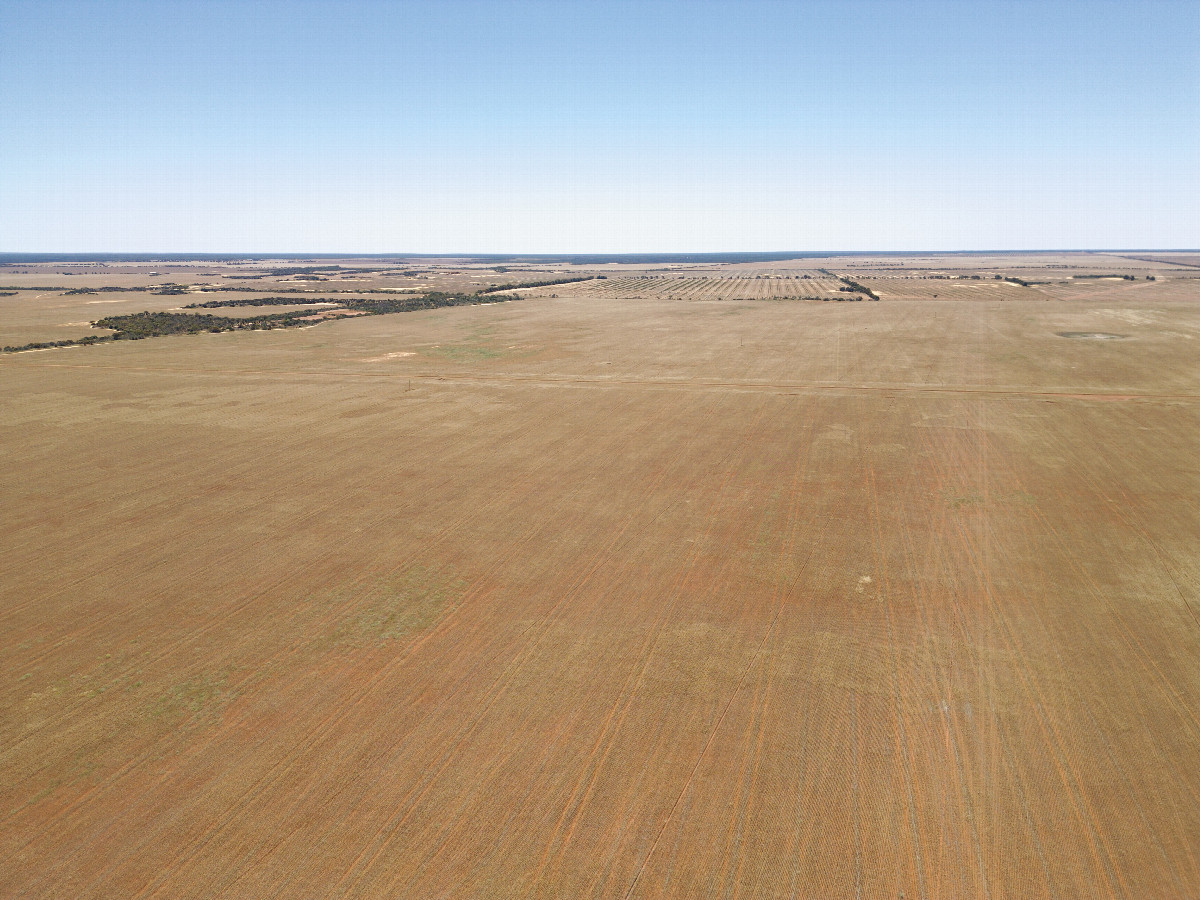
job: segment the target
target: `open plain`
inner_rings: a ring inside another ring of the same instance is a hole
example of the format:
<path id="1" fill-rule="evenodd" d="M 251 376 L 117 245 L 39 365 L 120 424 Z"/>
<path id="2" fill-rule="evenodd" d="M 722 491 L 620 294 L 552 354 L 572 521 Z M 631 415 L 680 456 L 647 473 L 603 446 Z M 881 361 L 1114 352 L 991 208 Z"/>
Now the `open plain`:
<path id="1" fill-rule="evenodd" d="M 586 263 L 449 260 L 219 262 L 0 266 L 0 345 L 80 337 L 101 315 L 180 308 L 193 300 L 149 285 L 338 300 L 353 290 L 465 290 L 599 274 L 603 279 L 521 288 L 506 302 L 322 321 L 302 327 L 161 337 L 0 354 L 0 895 L 8 897 L 1031 898 L 1200 897 L 1200 255 L 1134 253 Z"/>

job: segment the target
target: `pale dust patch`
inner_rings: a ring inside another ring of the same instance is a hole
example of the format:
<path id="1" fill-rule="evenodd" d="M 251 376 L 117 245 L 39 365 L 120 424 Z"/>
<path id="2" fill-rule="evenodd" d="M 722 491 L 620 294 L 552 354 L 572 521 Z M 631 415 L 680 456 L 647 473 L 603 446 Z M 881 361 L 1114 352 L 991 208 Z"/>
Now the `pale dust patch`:
<path id="1" fill-rule="evenodd" d="M 466 582 L 457 576 L 431 568 L 416 566 L 401 573 L 350 581 L 324 593 L 307 598 L 310 608 L 326 624 L 324 633 L 313 638 L 313 649 L 347 649 L 409 638 L 415 633 L 431 628 L 444 616 L 454 611 L 465 596 Z"/>
<path id="2" fill-rule="evenodd" d="M 822 433 L 817 438 L 818 441 L 825 441 L 850 442 L 855 430 L 844 424 L 833 424 L 826 427 Z"/>
<path id="3" fill-rule="evenodd" d="M 229 684 L 231 671 L 227 669 L 219 672 L 202 672 L 194 677 L 171 686 L 151 703 L 147 710 L 152 717 L 161 718 L 169 727 L 178 728 L 186 725 L 211 724 L 219 718 L 221 710 L 240 694 L 240 689 Z"/>
<path id="4" fill-rule="evenodd" d="M 299 321 L 315 321 L 319 322 L 329 319 L 335 319 L 363 315 L 368 314 L 364 311 L 349 310 L 342 308 L 332 308 L 313 315 L 300 317 Z"/>
<path id="5" fill-rule="evenodd" d="M 397 351 L 384 354 L 376 357 L 366 358 L 362 361 L 369 362 L 378 362 L 395 359 L 410 357 L 417 354 L 413 351 Z"/>
<path id="6" fill-rule="evenodd" d="M 1095 312 L 1132 325 L 1142 325 L 1159 324 L 1160 318 L 1157 314 L 1146 311 L 1124 309 L 1103 308 L 1095 310 Z"/>

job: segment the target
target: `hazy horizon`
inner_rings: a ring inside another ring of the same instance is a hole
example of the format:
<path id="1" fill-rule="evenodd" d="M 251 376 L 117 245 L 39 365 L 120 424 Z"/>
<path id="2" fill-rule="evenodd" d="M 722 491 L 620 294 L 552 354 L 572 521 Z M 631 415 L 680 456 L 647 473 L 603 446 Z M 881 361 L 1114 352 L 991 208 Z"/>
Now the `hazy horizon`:
<path id="1" fill-rule="evenodd" d="M 74 252 L 0 251 L 0 263 L 10 265 L 62 262 L 147 261 L 211 261 L 257 259 L 388 259 L 392 258 L 484 260 L 498 262 L 511 260 L 588 262 L 628 260 L 638 262 L 760 262 L 852 256 L 910 257 L 915 255 L 950 256 L 1097 254 L 1147 253 L 1151 254 L 1200 253 L 1200 248 L 1180 247 L 1109 247 L 1105 248 L 986 248 L 967 250 L 912 249 L 904 250 L 705 251 L 681 251 L 669 252 L 637 251 L 604 253 L 572 252 L 559 253 L 466 251 L 429 252 L 289 251 L 244 251 L 234 250 L 194 252 L 182 251 L 80 251 Z"/>

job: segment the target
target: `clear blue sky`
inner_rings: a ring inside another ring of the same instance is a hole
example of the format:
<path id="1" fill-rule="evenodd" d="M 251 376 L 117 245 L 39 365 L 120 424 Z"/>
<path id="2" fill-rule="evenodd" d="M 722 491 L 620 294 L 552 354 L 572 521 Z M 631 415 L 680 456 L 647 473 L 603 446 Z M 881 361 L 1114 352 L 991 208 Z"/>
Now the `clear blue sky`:
<path id="1" fill-rule="evenodd" d="M 1195 247 L 1200 245 L 1200 2 L 713 3 L 27 2 L 0 2 L 0 251 L 645 252 L 747 250 Z"/>

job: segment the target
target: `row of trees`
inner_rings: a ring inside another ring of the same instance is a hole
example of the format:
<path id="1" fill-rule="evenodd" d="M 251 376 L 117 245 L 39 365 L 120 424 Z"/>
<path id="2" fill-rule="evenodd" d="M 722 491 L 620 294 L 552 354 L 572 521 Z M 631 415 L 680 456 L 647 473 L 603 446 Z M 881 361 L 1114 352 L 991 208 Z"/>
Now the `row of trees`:
<path id="1" fill-rule="evenodd" d="M 862 293 L 872 300 L 877 301 L 880 299 L 871 289 L 845 276 L 838 276 L 840 281 L 850 290 Z M 841 288 L 838 290 L 846 290 L 846 288 Z"/>
<path id="2" fill-rule="evenodd" d="M 540 287 L 604 279 L 608 276 L 601 275 L 595 276 L 583 276 L 566 277 L 549 280 L 530 281 L 491 286 L 479 290 L 478 294 L 488 294 L 496 292 L 526 288 Z"/>
<path id="3" fill-rule="evenodd" d="M 145 312 L 105 317 L 94 322 L 93 326 L 114 330 L 111 340 L 135 340 L 177 334 L 215 333 L 238 330 L 262 330 L 300 326 L 312 321 L 313 309 L 300 310 L 238 318 L 198 313 L 170 312 Z M 379 315 L 456 306 L 503 302 L 519 298 L 515 295 L 496 294 L 485 297 L 474 294 L 432 292 L 421 296 L 376 297 L 347 299 L 338 302 L 338 307 L 324 312 L 325 318 L 344 318 L 350 315 Z M 275 297 L 265 304 L 258 298 L 247 301 L 217 301 L 206 304 L 193 304 L 190 308 L 206 308 L 239 306 L 297 304 L 295 298 Z M 96 342 L 93 336 L 76 341 L 58 342 L 54 346 Z M 311 306 L 329 302 L 311 299 L 301 305 Z M 37 349 L 32 347 L 12 349 Z"/>
<path id="4" fill-rule="evenodd" d="M 297 305 L 314 304 L 327 304 L 340 301 L 333 301 L 315 298 L 303 298 L 292 296 L 271 296 L 246 299 L 240 298 L 229 300 L 216 300 L 187 304 L 183 309 L 222 308 L 256 306 Z"/>
<path id="5" fill-rule="evenodd" d="M 136 340 L 178 334 L 215 333 L 238 330 L 260 330 L 301 326 L 312 320 L 313 310 L 307 309 L 239 318 L 197 313 L 171 312 L 145 312 L 104 317 L 92 323 L 94 327 L 112 329 L 112 335 L 90 335 L 80 339 L 32 343 L 0 348 L 0 352 L 15 352 L 90 344 L 113 340 Z M 455 306 L 496 303 L 519 299 L 518 295 L 497 293 L 484 296 L 476 294 L 433 292 L 418 296 L 362 297 L 338 300 L 338 307 L 325 313 L 327 318 L 347 317 L 338 314 L 378 315 Z M 330 302 L 314 298 L 303 300 L 292 297 L 273 297 L 194 304 L 187 308 L 202 308 L 265 305 L 313 305 Z"/>
<path id="6" fill-rule="evenodd" d="M 15 291 L 64 292 L 68 294 L 108 292 L 146 292 L 151 290 L 156 286 L 152 285 L 133 287 L 102 286 L 86 288 L 71 288 L 67 286 L 38 286 L 20 285 L 18 286 L 0 286 L 0 290 Z"/>
<path id="7" fill-rule="evenodd" d="M 17 346 L 8 345 L 0 348 L 0 352 L 16 352 L 82 345 L 88 345 L 115 339 L 115 335 L 90 335 L 80 339 L 45 342 L 33 342 Z"/>

